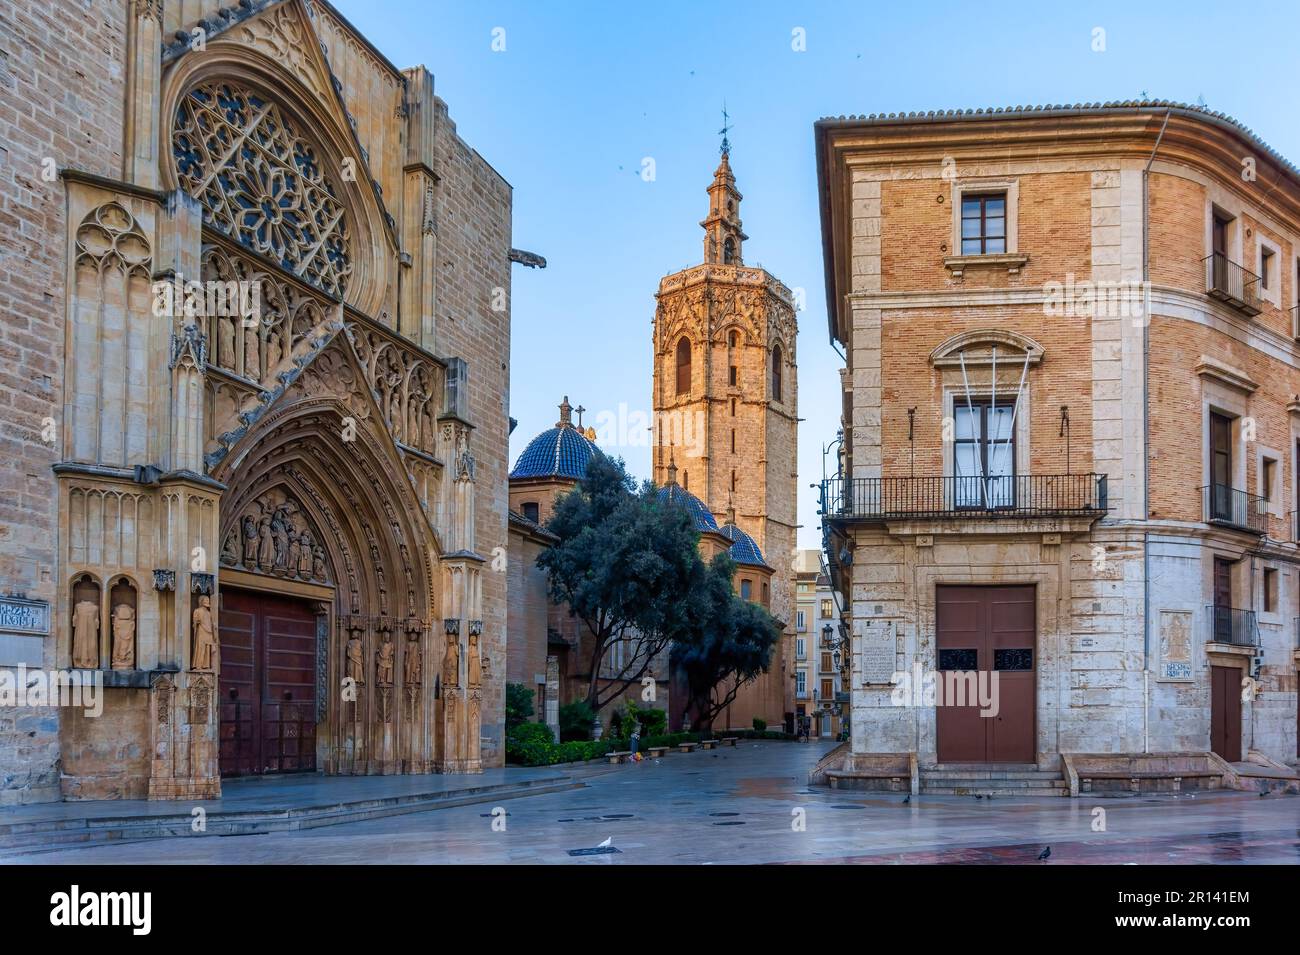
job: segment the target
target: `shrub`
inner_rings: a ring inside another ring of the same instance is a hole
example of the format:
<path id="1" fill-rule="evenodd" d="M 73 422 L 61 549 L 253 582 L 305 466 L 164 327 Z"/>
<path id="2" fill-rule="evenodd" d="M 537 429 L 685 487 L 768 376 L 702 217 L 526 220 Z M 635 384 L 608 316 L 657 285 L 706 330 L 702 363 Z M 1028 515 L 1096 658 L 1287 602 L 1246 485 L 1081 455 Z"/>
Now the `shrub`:
<path id="1" fill-rule="evenodd" d="M 560 707 L 559 712 L 560 738 L 561 742 L 580 741 L 586 741 L 590 739 L 591 728 L 595 718 L 594 712 L 588 703 L 584 700 L 579 700 Z"/>
<path id="2" fill-rule="evenodd" d="M 753 728 L 755 731 L 760 733 L 766 730 L 767 726 L 766 721 L 758 717 L 753 717 Z"/>
<path id="3" fill-rule="evenodd" d="M 506 743 L 506 757 L 508 762 L 530 766 L 546 765 L 554 761 L 553 756 L 555 742 L 550 728 L 546 724 L 525 722 L 517 725 L 508 733 Z"/>
<path id="4" fill-rule="evenodd" d="M 516 726 L 530 720 L 534 713 L 533 700 L 534 694 L 533 690 L 519 683 L 508 683 L 506 687 L 505 714 L 505 723 L 507 734 Z"/>

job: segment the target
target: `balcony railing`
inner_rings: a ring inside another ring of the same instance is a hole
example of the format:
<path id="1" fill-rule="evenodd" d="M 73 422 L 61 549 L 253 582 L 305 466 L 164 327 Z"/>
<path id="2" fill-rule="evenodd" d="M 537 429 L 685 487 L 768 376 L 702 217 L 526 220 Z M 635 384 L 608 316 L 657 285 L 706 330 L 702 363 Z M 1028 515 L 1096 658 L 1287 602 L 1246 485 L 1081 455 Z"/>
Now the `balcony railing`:
<path id="1" fill-rule="evenodd" d="M 1220 484 L 1214 484 L 1201 487 L 1203 507 L 1203 521 L 1221 524 L 1259 534 L 1265 534 L 1267 530 L 1268 503 L 1266 498 Z"/>
<path id="2" fill-rule="evenodd" d="M 829 479 L 821 484 L 821 512 L 827 519 L 872 520 L 923 518 L 997 518 L 1039 516 L 1094 516 L 1107 511 L 1107 475 L 1081 473 L 1057 475 L 972 476 Z"/>
<path id="3" fill-rule="evenodd" d="M 1209 624 L 1208 642 L 1247 647 L 1254 647 L 1260 645 L 1255 611 L 1215 605 L 1206 607 Z"/>
<path id="4" fill-rule="evenodd" d="M 1226 255 L 1216 252 L 1205 258 L 1207 291 L 1209 295 L 1235 307 L 1249 315 L 1257 315 L 1261 310 L 1260 277 L 1228 259 Z"/>

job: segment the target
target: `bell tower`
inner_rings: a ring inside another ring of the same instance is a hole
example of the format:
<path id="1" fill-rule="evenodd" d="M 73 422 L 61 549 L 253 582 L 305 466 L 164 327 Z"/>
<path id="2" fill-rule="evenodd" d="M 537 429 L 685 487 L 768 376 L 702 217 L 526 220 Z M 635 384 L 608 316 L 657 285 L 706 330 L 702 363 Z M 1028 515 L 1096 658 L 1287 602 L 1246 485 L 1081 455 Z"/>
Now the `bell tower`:
<path id="1" fill-rule="evenodd" d="M 653 479 L 662 487 L 674 468 L 676 483 L 700 499 L 720 524 L 730 519 L 755 540 L 767 564 L 778 571 L 771 580 L 770 610 L 783 624 L 793 627 L 792 562 L 796 523 L 796 444 L 797 440 L 796 317 L 791 290 L 765 270 L 742 264 L 743 233 L 739 211 L 741 198 L 730 163 L 730 145 L 724 137 L 722 157 L 709 188 L 709 213 L 700 224 L 705 232 L 704 263 L 663 277 L 659 285 L 654 323 L 653 434 Z"/>
<path id="2" fill-rule="evenodd" d="M 729 163 L 729 147 L 724 138 L 724 147 L 719 165 L 715 171 L 713 181 L 707 190 L 710 197 L 709 214 L 700 224 L 705 229 L 704 250 L 704 263 L 709 264 L 743 265 L 742 244 L 748 238 L 743 232 L 739 213 L 742 196 L 736 187 L 735 178 Z"/>

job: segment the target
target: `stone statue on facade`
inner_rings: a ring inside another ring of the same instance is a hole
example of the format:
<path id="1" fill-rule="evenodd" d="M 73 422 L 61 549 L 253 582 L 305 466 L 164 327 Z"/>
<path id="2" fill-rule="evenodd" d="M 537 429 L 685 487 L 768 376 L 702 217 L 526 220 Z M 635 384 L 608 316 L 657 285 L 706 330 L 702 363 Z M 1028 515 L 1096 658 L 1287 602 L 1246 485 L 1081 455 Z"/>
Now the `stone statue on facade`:
<path id="1" fill-rule="evenodd" d="M 113 669 L 122 669 L 127 670 L 135 668 L 136 625 L 135 610 L 125 603 L 118 603 L 114 609 L 111 622 L 112 630 L 112 642 L 111 665 Z"/>
<path id="2" fill-rule="evenodd" d="M 362 642 L 353 631 L 353 635 L 347 642 L 345 651 L 346 659 L 346 676 L 357 685 L 362 685 L 364 681 L 364 666 Z"/>
<path id="3" fill-rule="evenodd" d="M 100 620 L 99 607 L 94 601 L 82 600 L 75 605 L 73 617 L 73 645 L 72 649 L 73 667 L 94 669 L 99 667 L 99 634 Z"/>
<path id="4" fill-rule="evenodd" d="M 269 516 L 264 516 L 259 523 L 259 539 L 257 559 L 257 564 L 263 571 L 268 570 L 274 565 L 274 543 L 271 528 L 271 520 Z"/>
<path id="5" fill-rule="evenodd" d="M 394 676 L 395 662 L 395 646 L 393 641 L 387 639 L 381 642 L 376 657 L 376 684 L 385 686 L 392 685 Z"/>
<path id="6" fill-rule="evenodd" d="M 234 320 L 230 317 L 221 317 L 217 319 L 218 329 L 218 364 L 223 368 L 233 371 L 236 367 L 235 336 Z"/>
<path id="7" fill-rule="evenodd" d="M 243 543 L 243 566 L 250 568 L 256 566 L 259 536 L 257 521 L 250 515 L 246 515 L 243 519 L 242 525 Z"/>
<path id="8" fill-rule="evenodd" d="M 190 668 L 197 671 L 208 671 L 214 669 L 214 659 L 217 646 L 210 599 L 207 595 L 200 595 L 198 605 L 192 613 L 193 651 Z"/>
<path id="9" fill-rule="evenodd" d="M 477 634 L 471 632 L 469 636 L 469 645 L 467 671 L 467 687 L 474 688 L 481 686 L 482 676 L 482 668 L 479 647 L 479 638 Z"/>
<path id="10" fill-rule="evenodd" d="M 414 685 L 422 682 L 423 659 L 419 632 L 414 632 L 408 642 L 404 660 L 404 682 L 408 685 Z"/>
<path id="11" fill-rule="evenodd" d="M 442 668 L 442 682 L 444 687 L 454 687 L 459 685 L 460 650 L 459 639 L 454 635 L 449 635 Z"/>

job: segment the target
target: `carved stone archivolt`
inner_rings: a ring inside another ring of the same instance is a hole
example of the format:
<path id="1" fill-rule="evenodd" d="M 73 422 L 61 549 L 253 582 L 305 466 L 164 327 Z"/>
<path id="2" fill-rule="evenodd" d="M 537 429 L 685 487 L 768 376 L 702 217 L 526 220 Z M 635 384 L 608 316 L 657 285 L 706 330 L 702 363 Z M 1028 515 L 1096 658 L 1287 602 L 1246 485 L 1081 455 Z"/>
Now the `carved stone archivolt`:
<path id="1" fill-rule="evenodd" d="M 338 297 L 345 294 L 352 267 L 346 208 L 330 175 L 323 170 L 320 147 L 309 139 L 271 97 L 254 88 L 232 82 L 210 81 L 197 84 L 180 99 L 172 135 L 173 158 L 180 185 L 203 204 L 206 224 L 279 263 L 304 280 Z"/>
<path id="2" fill-rule="evenodd" d="M 443 368 L 430 357 L 398 339 L 376 329 L 365 328 L 357 323 L 350 323 L 346 330 L 365 372 L 384 421 L 396 443 L 430 454 L 436 450 L 438 432 L 436 418 L 443 392 L 445 375 Z"/>
<path id="3" fill-rule="evenodd" d="M 202 276 L 210 291 L 205 306 L 210 305 L 212 314 L 205 314 L 209 363 L 252 384 L 274 389 L 280 373 L 293 361 L 309 353 L 315 341 L 328 336 L 334 304 L 267 270 L 251 258 L 214 243 L 205 247 L 202 259 Z"/>
<path id="4" fill-rule="evenodd" d="M 322 583 L 330 582 L 324 549 L 319 532 L 310 526 L 298 501 L 278 487 L 268 492 L 244 507 L 223 541 L 221 560 L 223 565 L 259 573 Z"/>

